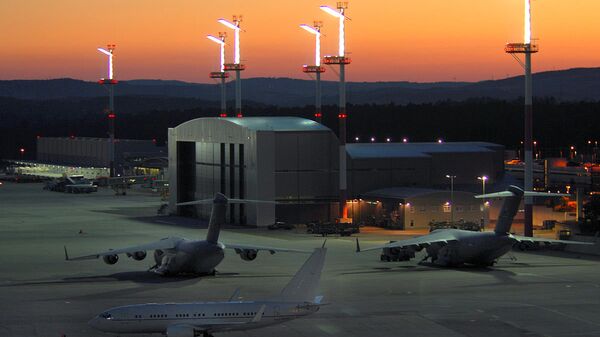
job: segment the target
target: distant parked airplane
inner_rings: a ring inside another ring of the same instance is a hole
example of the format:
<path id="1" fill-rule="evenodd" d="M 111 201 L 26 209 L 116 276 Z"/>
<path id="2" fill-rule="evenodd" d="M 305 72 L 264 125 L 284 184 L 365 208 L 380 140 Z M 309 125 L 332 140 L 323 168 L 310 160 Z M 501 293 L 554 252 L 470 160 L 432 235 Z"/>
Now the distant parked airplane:
<path id="1" fill-rule="evenodd" d="M 168 237 L 151 243 L 118 249 L 110 250 L 94 254 L 71 258 L 68 253 L 65 245 L 65 260 L 70 261 L 86 260 L 102 258 L 104 262 L 111 265 L 117 263 L 119 259 L 119 254 L 125 254 L 135 260 L 143 260 L 146 256 L 148 250 L 154 250 L 154 257 L 156 264 L 149 270 L 161 275 L 174 275 L 184 273 L 203 275 L 215 273 L 215 267 L 224 259 L 224 248 L 233 249 L 244 261 L 252 261 L 257 257 L 258 251 L 269 251 L 272 255 L 276 252 L 289 252 L 310 253 L 307 251 L 249 245 L 225 244 L 218 241 L 221 226 L 225 221 L 225 216 L 228 203 L 271 203 L 273 202 L 239 199 L 229 199 L 221 193 L 217 193 L 214 199 L 201 200 L 181 203 L 177 206 L 213 203 L 206 240 L 193 240 L 177 237 Z"/>
<path id="2" fill-rule="evenodd" d="M 193 337 L 198 336 L 211 337 L 213 333 L 237 330 L 249 330 L 276 324 L 309 315 L 318 311 L 323 297 L 316 294 L 326 254 L 326 248 L 317 248 L 277 297 L 271 300 L 261 301 L 237 301 L 238 294 L 237 290 L 227 302 L 209 302 L 131 305 L 111 308 L 92 319 L 89 323 L 92 327 L 105 332 L 118 333 L 162 333 L 169 337 Z"/>
<path id="3" fill-rule="evenodd" d="M 523 196 L 539 196 L 543 197 L 562 196 L 558 194 L 554 194 L 524 191 L 516 186 L 510 186 L 507 191 L 477 196 L 475 198 L 505 198 L 494 232 L 478 232 L 456 229 L 439 229 L 420 237 L 392 242 L 384 245 L 361 250 L 358 238 L 356 240 L 356 251 L 361 252 L 382 249 L 390 249 L 396 254 L 402 256 L 401 260 L 407 260 L 414 257 L 414 252 L 426 249 L 427 255 L 426 259 L 430 258 L 433 264 L 443 266 L 456 266 L 464 264 L 470 264 L 484 266 L 492 266 L 497 262 L 498 258 L 510 251 L 514 244 L 520 242 L 537 242 L 550 244 L 554 243 L 567 244 L 589 245 L 594 243 L 563 240 L 557 240 L 514 235 L 509 233 L 514 217 L 517 212 Z"/>

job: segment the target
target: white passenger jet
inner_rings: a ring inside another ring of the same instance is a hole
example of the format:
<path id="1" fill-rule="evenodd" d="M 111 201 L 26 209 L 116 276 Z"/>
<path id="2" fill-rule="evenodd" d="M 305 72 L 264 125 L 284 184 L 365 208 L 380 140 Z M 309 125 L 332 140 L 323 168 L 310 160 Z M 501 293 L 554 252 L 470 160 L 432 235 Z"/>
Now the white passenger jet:
<path id="1" fill-rule="evenodd" d="M 101 331 L 113 333 L 162 333 L 169 337 L 212 337 L 212 333 L 239 330 L 249 330 L 276 324 L 309 315 L 319 311 L 323 297 L 316 294 L 326 254 L 326 247 L 316 249 L 278 296 L 270 300 L 258 301 L 237 301 L 238 294 L 237 290 L 227 302 L 206 302 L 159 304 L 155 303 L 123 306 L 109 309 L 89 321 L 89 325 Z"/>

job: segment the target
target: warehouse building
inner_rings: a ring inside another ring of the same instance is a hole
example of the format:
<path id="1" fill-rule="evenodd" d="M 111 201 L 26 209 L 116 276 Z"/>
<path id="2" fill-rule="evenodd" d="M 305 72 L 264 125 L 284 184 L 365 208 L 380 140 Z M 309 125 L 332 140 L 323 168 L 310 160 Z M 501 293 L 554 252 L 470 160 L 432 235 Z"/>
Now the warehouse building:
<path id="1" fill-rule="evenodd" d="M 431 222 L 451 222 L 451 207 L 454 206 L 454 221 L 464 223 L 468 222 L 485 226 L 489 210 L 487 204 L 481 200 L 474 198 L 475 193 L 462 191 L 455 191 L 451 193 L 447 190 L 407 187 L 393 187 L 371 191 L 362 195 L 360 199 L 354 199 L 350 201 L 348 206 L 349 214 L 356 222 L 392 229 L 419 229 L 428 228 Z"/>
<path id="2" fill-rule="evenodd" d="M 228 219 L 230 223 L 257 225 L 267 225 L 276 220 L 300 223 L 315 220 L 326 220 L 338 217 L 337 210 L 339 162 L 339 141 L 332 130 L 312 120 L 294 117 L 247 117 L 243 118 L 197 118 L 168 130 L 169 161 L 170 211 L 177 214 L 208 218 L 211 205 L 176 207 L 177 203 L 202 199 L 211 199 L 217 191 L 236 198 L 278 201 L 278 205 L 238 205 L 229 208 Z M 456 174 L 456 184 L 478 185 L 477 176 L 486 175 L 491 183 L 503 177 L 504 147 L 495 144 L 476 142 L 472 143 L 413 143 L 347 144 L 349 200 L 354 200 L 380 189 L 394 187 L 427 187 L 450 184 L 445 174 Z"/>

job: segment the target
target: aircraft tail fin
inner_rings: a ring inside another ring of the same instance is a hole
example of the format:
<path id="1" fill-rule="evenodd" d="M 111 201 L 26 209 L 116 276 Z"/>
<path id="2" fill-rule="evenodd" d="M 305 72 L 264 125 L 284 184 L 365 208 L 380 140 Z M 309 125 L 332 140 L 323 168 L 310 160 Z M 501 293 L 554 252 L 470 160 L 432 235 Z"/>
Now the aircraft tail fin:
<path id="1" fill-rule="evenodd" d="M 320 279 L 322 270 L 324 264 L 327 248 L 322 247 L 320 248 L 316 248 L 312 254 L 280 293 L 279 300 L 287 302 L 311 302 L 319 298 L 316 294 Z"/>
<path id="2" fill-rule="evenodd" d="M 494 231 L 498 234 L 504 234 L 509 233 L 515 216 L 518 211 L 521 201 L 523 197 L 546 197 L 569 196 L 568 194 L 548 193 L 543 192 L 525 191 L 519 187 L 512 185 L 505 191 L 481 195 L 475 197 L 480 199 L 487 198 L 503 198 L 505 199 L 499 214 Z"/>
<path id="3" fill-rule="evenodd" d="M 209 242 L 213 243 L 217 243 L 222 225 L 226 222 L 226 213 L 228 201 L 227 197 L 221 193 L 217 193 L 214 198 L 213 203 L 211 214 L 209 221 L 208 229 L 206 239 Z"/>
<path id="4" fill-rule="evenodd" d="M 512 193 L 512 195 L 505 197 L 503 204 L 498 217 L 494 231 L 498 234 L 504 234 L 509 233 L 515 216 L 517 214 L 524 192 L 521 188 L 512 185 L 508 187 L 508 191 Z"/>
<path id="5" fill-rule="evenodd" d="M 259 200 L 241 199 L 237 199 L 227 198 L 223 193 L 216 193 L 214 199 L 205 199 L 186 202 L 178 203 L 177 206 L 189 206 L 203 204 L 208 204 L 212 203 L 213 207 L 212 208 L 211 215 L 209 220 L 208 231 L 206 239 L 208 242 L 217 243 L 222 225 L 226 222 L 226 215 L 227 205 L 234 203 L 242 204 L 255 203 L 276 204 L 276 202 Z"/>

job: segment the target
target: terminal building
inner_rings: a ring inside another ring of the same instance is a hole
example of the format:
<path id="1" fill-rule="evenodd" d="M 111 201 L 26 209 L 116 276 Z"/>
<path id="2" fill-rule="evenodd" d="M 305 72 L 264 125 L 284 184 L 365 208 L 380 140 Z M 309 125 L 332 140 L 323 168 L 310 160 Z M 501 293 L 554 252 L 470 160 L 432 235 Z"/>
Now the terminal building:
<path id="1" fill-rule="evenodd" d="M 277 201 L 277 204 L 247 204 L 230 207 L 227 220 L 231 223 L 264 226 L 277 220 L 297 223 L 338 218 L 339 146 L 338 138 L 332 130 L 312 120 L 294 117 L 247 117 L 243 118 L 198 118 L 169 129 L 168 138 L 170 199 L 169 206 L 171 213 L 205 218 L 209 217 L 210 205 L 177 207 L 176 203 L 204 199 L 211 199 L 219 192 L 233 198 Z M 388 199 L 394 202 L 410 202 L 411 198 L 430 196 L 432 201 L 425 202 L 431 210 L 435 203 L 446 202 L 450 183 L 446 174 L 456 175 L 455 184 L 479 187 L 478 176 L 487 175 L 489 184 L 501 180 L 504 173 L 504 146 L 480 142 L 462 143 L 359 143 L 347 145 L 349 212 L 354 218 L 361 218 L 352 209 L 354 202 L 375 202 L 382 197 L 376 191 L 388 188 L 404 188 Z M 475 204 L 463 202 L 465 220 L 481 219 L 481 211 Z M 398 227 L 409 228 L 411 219 L 406 217 Z M 418 220 L 415 216 L 411 225 L 422 227 L 425 220 Z M 429 188 L 428 193 L 415 193 L 417 188 Z M 434 205 L 441 207 L 439 220 L 443 220 L 443 205 Z M 457 199 L 463 195 L 457 192 Z M 366 218 L 369 214 L 360 214 Z"/>
<path id="2" fill-rule="evenodd" d="M 91 168 L 97 168 L 104 171 L 107 176 L 109 174 L 107 169 L 110 165 L 109 148 L 110 146 L 109 139 L 105 138 L 79 137 L 38 137 L 37 142 L 36 159 L 38 163 L 57 165 L 66 167 L 71 166 Z M 115 164 L 116 172 L 120 174 L 132 174 L 133 169 L 149 159 L 154 158 L 166 157 L 166 147 L 157 146 L 153 140 L 145 140 L 115 139 Z"/>

